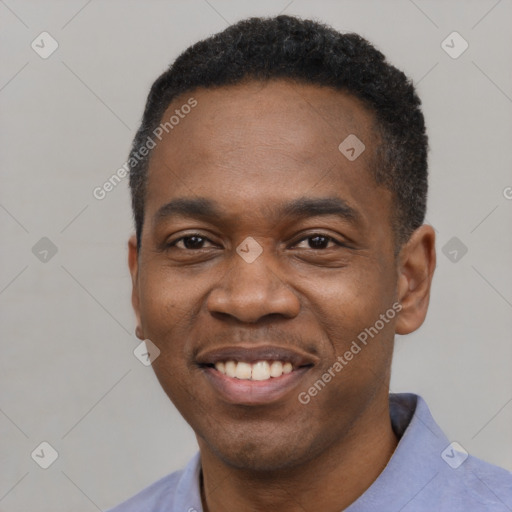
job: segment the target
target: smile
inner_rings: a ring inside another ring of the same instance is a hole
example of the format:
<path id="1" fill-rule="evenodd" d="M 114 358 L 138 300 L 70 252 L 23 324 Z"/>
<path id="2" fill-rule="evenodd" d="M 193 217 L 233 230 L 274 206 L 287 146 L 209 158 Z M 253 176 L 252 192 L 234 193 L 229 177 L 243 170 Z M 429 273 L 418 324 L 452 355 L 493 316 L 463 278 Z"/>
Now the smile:
<path id="1" fill-rule="evenodd" d="M 233 404 L 242 405 L 262 405 L 284 400 L 299 384 L 306 372 L 310 370 L 319 360 L 314 356 L 295 350 L 279 347 L 235 347 L 231 346 L 200 353 L 196 358 L 204 375 L 215 392 L 223 401 Z"/>

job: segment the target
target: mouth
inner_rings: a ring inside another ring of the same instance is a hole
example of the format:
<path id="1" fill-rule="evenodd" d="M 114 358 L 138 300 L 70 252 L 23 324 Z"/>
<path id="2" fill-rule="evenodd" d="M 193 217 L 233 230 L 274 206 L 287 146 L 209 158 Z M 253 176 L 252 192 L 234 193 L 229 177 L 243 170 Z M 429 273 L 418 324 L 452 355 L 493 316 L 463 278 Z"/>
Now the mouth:
<path id="1" fill-rule="evenodd" d="M 316 364 L 317 359 L 312 355 L 277 347 L 228 347 L 198 354 L 197 360 L 198 365 L 214 390 L 220 398 L 229 403 L 243 405 L 261 405 L 283 400 L 299 383 L 303 376 Z"/>

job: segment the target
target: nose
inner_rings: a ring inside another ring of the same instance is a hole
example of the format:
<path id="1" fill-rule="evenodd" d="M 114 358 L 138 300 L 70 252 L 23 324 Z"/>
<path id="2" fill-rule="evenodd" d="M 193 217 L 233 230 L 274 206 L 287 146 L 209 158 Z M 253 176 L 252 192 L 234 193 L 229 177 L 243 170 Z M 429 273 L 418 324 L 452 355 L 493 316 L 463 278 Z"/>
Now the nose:
<path id="1" fill-rule="evenodd" d="M 272 255 L 264 252 L 250 264 L 234 252 L 228 268 L 216 286 L 210 293 L 207 300 L 207 307 L 210 313 L 226 315 L 245 323 L 256 323 L 266 316 L 277 315 L 288 319 L 297 316 L 300 310 L 300 302 L 293 290 L 278 274 L 280 273 L 276 264 L 272 265 Z"/>

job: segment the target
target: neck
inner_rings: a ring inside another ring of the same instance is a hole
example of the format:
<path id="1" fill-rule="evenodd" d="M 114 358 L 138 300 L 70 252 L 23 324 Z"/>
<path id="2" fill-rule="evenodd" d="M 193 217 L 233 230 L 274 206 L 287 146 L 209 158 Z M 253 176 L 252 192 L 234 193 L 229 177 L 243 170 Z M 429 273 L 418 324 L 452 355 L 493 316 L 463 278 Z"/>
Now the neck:
<path id="1" fill-rule="evenodd" d="M 228 465 L 213 454 L 206 444 L 199 440 L 201 454 L 202 476 L 201 494 L 204 512 L 228 512 L 241 510 L 262 511 L 273 509 L 282 512 L 302 512 L 306 510 L 321 510 L 325 512 L 337 512 L 347 507 L 366 491 L 383 470 L 396 448 L 397 440 L 391 426 L 387 396 L 386 401 L 378 411 L 371 411 L 371 418 L 359 418 L 344 438 L 339 440 L 318 457 L 294 468 L 270 472 L 258 472 L 243 470 Z"/>

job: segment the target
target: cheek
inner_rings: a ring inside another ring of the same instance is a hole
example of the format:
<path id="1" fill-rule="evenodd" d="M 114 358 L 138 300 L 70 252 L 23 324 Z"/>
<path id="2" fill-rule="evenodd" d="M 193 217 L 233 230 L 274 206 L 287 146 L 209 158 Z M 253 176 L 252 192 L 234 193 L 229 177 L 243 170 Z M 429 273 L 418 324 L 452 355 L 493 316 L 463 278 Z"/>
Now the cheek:
<path id="1" fill-rule="evenodd" d="M 160 350 L 160 354 L 152 365 L 156 375 L 162 386 L 173 402 L 180 401 L 180 396 L 187 393 L 180 386 L 190 378 L 190 344 L 188 340 L 194 339 L 194 307 L 197 302 L 196 291 L 192 288 L 159 270 L 148 270 L 140 278 L 140 310 L 142 327 L 145 337 L 150 339 Z"/>
<path id="2" fill-rule="evenodd" d="M 395 284 L 392 269 L 376 264 L 357 270 L 348 268 L 339 273 L 337 277 L 326 280 L 321 286 L 316 287 L 314 293 L 310 294 L 311 306 L 312 311 L 322 330 L 327 334 L 337 355 L 341 355 L 350 348 L 353 341 L 359 340 L 363 347 L 369 346 L 363 342 L 375 339 L 386 340 L 393 338 L 396 313 L 393 308 L 395 293 Z M 358 351 L 356 346 L 353 351 Z M 380 315 L 384 315 L 383 321 Z"/>
<path id="3" fill-rule="evenodd" d="M 181 410 L 187 410 L 187 404 L 195 403 L 194 407 L 198 408 L 197 399 L 189 392 L 191 375 L 189 341 L 193 337 L 195 294 L 195 290 L 163 269 L 148 269 L 140 277 L 141 302 L 140 300 L 141 321 L 145 336 L 158 346 L 160 352 L 159 356 L 153 361 L 152 368 L 163 389 L 174 404 Z"/>
<path id="4" fill-rule="evenodd" d="M 311 378 L 310 386 L 314 386 L 319 379 L 327 378 L 329 382 L 318 397 L 316 405 L 321 422 L 325 425 L 329 424 L 331 410 L 338 410 L 342 403 L 347 422 L 361 408 L 361 404 L 368 403 L 389 378 L 393 350 L 394 326 L 397 312 L 393 309 L 394 293 L 392 281 L 388 282 L 380 277 L 387 274 L 371 270 L 357 275 L 353 273 L 349 276 L 340 276 L 339 280 L 329 280 L 313 298 L 311 307 L 320 332 L 326 337 L 330 347 L 326 350 L 322 367 Z"/>
<path id="5" fill-rule="evenodd" d="M 171 273 L 166 268 L 149 270 L 141 276 L 140 281 L 141 298 L 140 305 L 142 322 L 149 331 L 164 334 L 177 331 L 191 324 L 191 319 L 196 313 L 196 308 L 200 308 L 200 293 L 194 285 L 196 280 L 179 278 L 176 273 Z"/>

